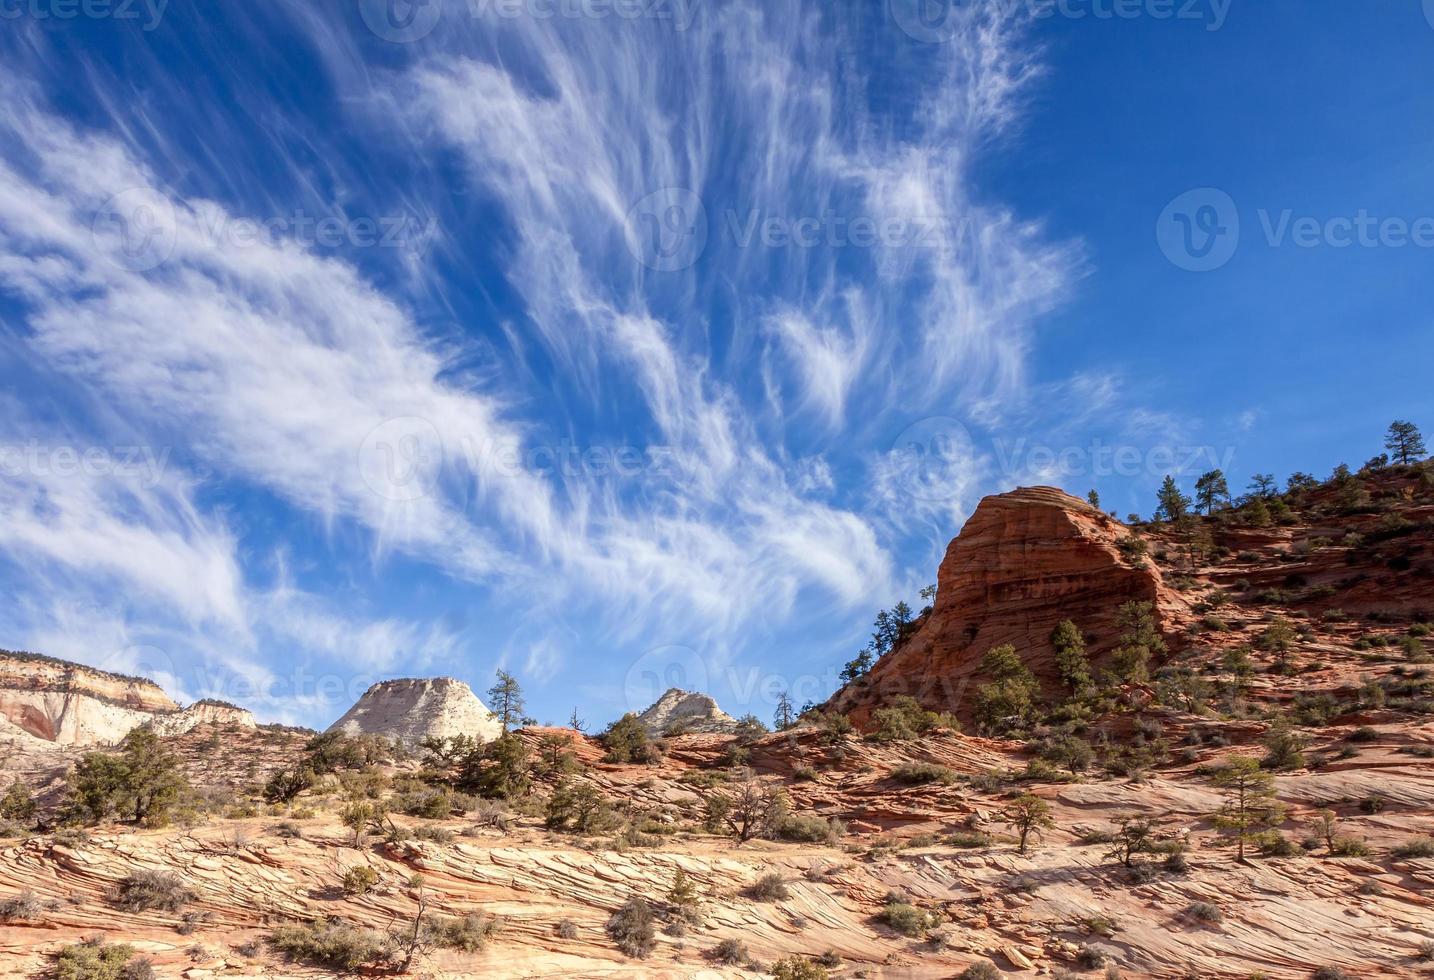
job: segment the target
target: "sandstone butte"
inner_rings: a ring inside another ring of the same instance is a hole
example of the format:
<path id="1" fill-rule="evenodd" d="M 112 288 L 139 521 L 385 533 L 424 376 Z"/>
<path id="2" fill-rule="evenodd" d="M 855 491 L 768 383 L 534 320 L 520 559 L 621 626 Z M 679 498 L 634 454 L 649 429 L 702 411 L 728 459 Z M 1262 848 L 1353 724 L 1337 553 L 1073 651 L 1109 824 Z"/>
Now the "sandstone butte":
<path id="1" fill-rule="evenodd" d="M 409 816 L 413 800 L 431 790 L 412 751 L 396 751 L 370 767 L 325 774 L 288 804 L 265 803 L 260 789 L 273 772 L 307 763 L 312 732 L 227 720 L 164 737 L 203 802 L 180 826 L 53 826 L 79 746 L 40 736 L 65 730 L 64 696 L 158 718 L 175 710 L 158 689 L 35 658 L 4 660 L 7 769 L 38 795 L 38 818 L 4 826 L 0 857 L 0 977 L 52 976 L 60 949 L 91 936 L 131 946 L 162 977 L 334 977 L 344 971 L 274 948 L 275 930 L 323 919 L 378 934 L 405 934 L 418 916 L 477 916 L 493 929 L 480 949 L 424 948 L 408 973 L 433 978 L 762 978 L 791 956 L 834 978 L 948 978 L 981 966 L 1002 977 L 1429 977 L 1434 945 L 1434 699 L 1428 625 L 1434 605 L 1434 470 L 1394 467 L 1282 495 L 1268 525 L 1246 508 L 1197 519 L 1189 527 L 1123 525 L 1055 489 L 1025 489 L 983 501 L 944 556 L 935 603 L 870 675 L 831 699 L 859 724 L 848 733 L 830 715 L 762 736 L 692 733 L 663 739 L 649 761 L 607 762 L 601 738 L 564 728 L 528 728 L 515 733 L 539 761 L 566 750 L 570 764 L 531 766 L 531 789 L 506 803 L 455 796 L 440 816 Z M 1169 648 L 1149 684 L 1124 684 L 1077 730 L 1095 756 L 1074 770 L 1040 760 L 1047 730 L 983 735 L 940 726 L 908 741 L 873 737 L 871 711 L 891 691 L 966 715 L 958 689 L 984 683 L 978 660 L 990 645 L 1010 642 L 1057 700 L 1048 634 L 1062 618 L 1078 622 L 1099 665 L 1116 641 L 1115 608 L 1128 599 L 1152 602 Z M 1211 819 L 1226 797 L 1209 776 L 1237 755 L 1263 757 L 1280 732 L 1293 733 L 1299 756 L 1272 770 L 1281 839 L 1241 862 Z M 800 832 L 741 843 L 703 828 L 706 803 L 750 786 L 732 761 L 748 766 L 756 786 L 785 791 Z M 591 834 L 545 827 L 545 799 L 569 780 L 592 786 L 619 821 Z M 194 894 L 179 907 L 136 910 L 115 901 L 116 886 L 140 870 L 174 873 Z M 611 916 L 633 897 L 647 901 L 657 921 L 646 957 L 625 954 L 606 930 Z M 340 821 L 348 785 L 396 800 L 389 828 L 359 839 Z M 1003 814 L 1022 793 L 1049 805 L 1053 822 L 1023 855 Z M 1154 849 L 1123 864 L 1109 839 L 1129 817 L 1149 818 Z M 680 872 L 698 896 L 690 917 L 669 901 Z M 1261 640 L 1282 619 L 1294 636 L 1283 655 Z M 345 892 L 341 881 L 356 866 L 374 873 L 371 889 Z M 1226 666 L 1226 654 L 1248 646 L 1252 670 L 1238 677 Z M 1334 852 L 1316 828 L 1321 810 L 1335 814 Z M 425 776 L 441 785 L 462 767 L 437 761 Z M 1124 541 L 1129 534 L 1148 546 L 1145 562 Z M 775 875 L 786 891 L 753 889 Z M 915 910 L 891 916 L 892 897 Z M 383 973 L 376 959 L 357 972 Z"/>
<path id="2" fill-rule="evenodd" d="M 965 715 L 974 678 L 987 649 L 1010 643 L 1048 690 L 1056 687 L 1056 674 L 1051 634 L 1060 621 L 1070 619 L 1081 627 L 1094 662 L 1099 665 L 1119 640 L 1115 614 L 1124 602 L 1151 602 L 1158 627 L 1171 644 L 1180 644 L 1180 629 L 1191 619 L 1188 601 L 1166 584 L 1158 566 L 1121 550 L 1131 532 L 1112 517 L 1057 489 L 1037 486 L 985 498 L 948 548 L 938 571 L 936 600 L 915 631 L 893 654 L 881 659 L 862 684 L 849 686 L 834 699 L 833 706 L 862 724 L 873 709 L 900 695 L 911 695 L 928 708 Z"/>

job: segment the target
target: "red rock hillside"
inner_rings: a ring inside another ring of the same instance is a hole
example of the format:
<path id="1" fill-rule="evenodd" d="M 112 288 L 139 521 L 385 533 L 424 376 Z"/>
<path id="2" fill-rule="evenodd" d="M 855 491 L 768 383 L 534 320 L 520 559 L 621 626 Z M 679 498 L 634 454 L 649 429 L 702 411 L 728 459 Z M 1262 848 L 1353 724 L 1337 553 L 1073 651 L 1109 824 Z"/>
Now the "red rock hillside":
<path id="1" fill-rule="evenodd" d="M 836 694 L 832 705 L 861 725 L 873 709 L 907 693 L 931 709 L 965 714 L 963 702 L 985 651 L 996 645 L 1011 643 L 1038 678 L 1054 687 L 1055 667 L 1050 635 L 1060 620 L 1071 619 L 1084 630 L 1092 658 L 1097 662 L 1117 643 L 1116 614 L 1122 603 L 1133 600 L 1153 602 L 1158 624 L 1172 647 L 1179 643 L 1176 631 L 1189 609 L 1179 594 L 1165 585 L 1159 569 L 1142 557 L 1124 554 L 1120 545 L 1130 535 L 1124 525 L 1090 505 L 1055 488 L 1034 487 L 985 498 L 948 548 L 938 573 L 938 590 L 933 610 L 918 622 L 916 632 L 878 663 L 867 677 Z"/>

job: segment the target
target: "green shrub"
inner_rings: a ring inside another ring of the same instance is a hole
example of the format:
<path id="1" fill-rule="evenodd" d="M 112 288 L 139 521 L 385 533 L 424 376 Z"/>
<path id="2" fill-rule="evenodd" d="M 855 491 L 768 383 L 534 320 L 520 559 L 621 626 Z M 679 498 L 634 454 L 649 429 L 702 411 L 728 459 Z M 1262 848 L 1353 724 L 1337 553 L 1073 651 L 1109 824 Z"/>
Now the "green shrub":
<path id="1" fill-rule="evenodd" d="M 142 870 L 128 875 L 117 883 L 111 897 L 113 904 L 126 911 L 137 912 L 157 910 L 173 912 L 181 909 L 195 900 L 197 894 L 176 875 L 161 871 Z"/>
<path id="2" fill-rule="evenodd" d="M 940 727 L 959 731 L 959 725 L 951 715 L 927 711 L 912 697 L 903 695 L 894 699 L 891 705 L 876 710 L 872 716 L 875 724 L 874 739 L 882 742 L 909 741 Z"/>
<path id="3" fill-rule="evenodd" d="M 845 834 L 846 826 L 840 819 L 834 818 L 829 820 L 814 814 L 789 814 L 775 821 L 774 832 L 777 838 L 788 841 L 836 844 Z"/>
<path id="4" fill-rule="evenodd" d="M 781 959 L 773 967 L 773 980 L 827 980 L 829 975 L 827 969 L 814 961 L 800 957 L 794 956 Z"/>
<path id="5" fill-rule="evenodd" d="M 376 932 L 351 925 L 322 919 L 310 924 L 297 924 L 281 926 L 271 932 L 268 942 L 274 950 L 292 960 L 351 973 L 364 965 L 387 965 L 393 957 L 387 938 Z"/>
<path id="6" fill-rule="evenodd" d="M 440 947 L 472 953 L 480 951 L 491 937 L 499 930 L 499 920 L 475 913 L 471 913 L 459 918 L 435 917 L 426 923 L 426 928 L 431 941 Z"/>
<path id="7" fill-rule="evenodd" d="M 606 751 L 606 760 L 615 763 L 644 763 L 652 761 L 656 753 L 651 744 L 646 730 L 639 720 L 636 714 L 629 712 L 610 725 L 600 737 Z"/>
<path id="8" fill-rule="evenodd" d="M 63 947 L 56 956 L 55 977 L 59 980 L 149 980 L 155 975 L 148 959 L 135 960 L 133 947 L 122 944 L 107 944 L 97 937 L 80 943 Z"/>
<path id="9" fill-rule="evenodd" d="M 895 781 L 908 785 L 924 785 L 934 783 L 949 785 L 955 782 L 957 777 L 956 773 L 948 767 L 932 763 L 910 763 L 892 770 L 891 776 Z"/>
<path id="10" fill-rule="evenodd" d="M 958 980 L 1002 980 L 1002 974 L 993 964 L 985 960 L 975 962 L 958 975 Z"/>
<path id="11" fill-rule="evenodd" d="M 1367 856 L 1370 852 L 1367 842 L 1360 838 L 1344 836 L 1334 838 L 1329 847 L 1330 854 L 1334 856 L 1349 857 L 1358 857 Z"/>
<path id="12" fill-rule="evenodd" d="M 1434 858 L 1434 837 L 1425 837 L 1412 838 L 1395 847 L 1391 851 L 1392 856 L 1398 859 L 1417 859 Z"/>
<path id="13" fill-rule="evenodd" d="M 363 865 L 347 868 L 342 877 L 341 886 L 344 894 L 348 896 L 361 896 L 371 893 L 379 882 L 379 875 L 373 869 Z"/>
<path id="14" fill-rule="evenodd" d="M 925 934 L 930 925 L 930 919 L 926 912 L 904 901 L 888 901 L 879 915 L 879 920 L 898 933 L 911 937 L 919 937 Z"/>

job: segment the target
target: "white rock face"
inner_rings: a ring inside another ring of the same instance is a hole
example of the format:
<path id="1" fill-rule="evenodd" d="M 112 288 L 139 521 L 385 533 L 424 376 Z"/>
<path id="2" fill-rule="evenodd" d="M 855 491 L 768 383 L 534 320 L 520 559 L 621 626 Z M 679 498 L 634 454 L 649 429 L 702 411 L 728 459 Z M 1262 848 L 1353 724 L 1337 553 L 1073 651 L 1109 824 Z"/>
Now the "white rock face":
<path id="1" fill-rule="evenodd" d="M 705 694 L 684 691 L 674 687 L 663 694 L 661 698 L 639 716 L 638 720 L 653 737 L 660 737 L 672 730 L 692 733 L 723 734 L 732 732 L 736 726 L 736 720 L 722 711 L 713 698 Z"/>
<path id="2" fill-rule="evenodd" d="M 464 682 L 450 678 L 388 680 L 374 684 L 329 730 L 351 735 L 376 734 L 412 745 L 427 737 L 448 737 L 461 734 L 490 740 L 501 735 L 501 724 Z"/>
<path id="3" fill-rule="evenodd" d="M 143 678 L 127 677 L 54 658 L 0 651 L 0 735 L 26 743 L 37 741 L 62 746 L 113 745 L 135 728 L 150 723 L 160 735 L 178 735 L 204 723 L 255 725 L 254 717 L 246 709 L 204 700 L 183 710 L 154 683 Z"/>

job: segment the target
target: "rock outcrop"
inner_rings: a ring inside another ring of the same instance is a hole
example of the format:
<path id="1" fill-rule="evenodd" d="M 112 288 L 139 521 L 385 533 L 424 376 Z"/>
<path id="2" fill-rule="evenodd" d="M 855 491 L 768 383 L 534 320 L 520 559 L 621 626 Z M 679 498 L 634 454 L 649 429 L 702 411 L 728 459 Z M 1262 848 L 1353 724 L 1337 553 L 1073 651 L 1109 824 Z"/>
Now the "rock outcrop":
<path id="1" fill-rule="evenodd" d="M 1035 675 L 1053 688 L 1057 675 L 1050 635 L 1058 623 L 1069 618 L 1085 633 L 1090 655 L 1097 664 L 1119 640 L 1116 619 L 1120 605 L 1133 600 L 1152 602 L 1157 624 L 1171 644 L 1178 642 L 1174 625 L 1189 612 L 1185 601 L 1164 583 L 1159 569 L 1144 557 L 1121 547 L 1130 534 L 1121 522 L 1056 488 L 1034 487 L 985 498 L 948 548 L 938 573 L 938 591 L 932 610 L 896 650 L 879 661 L 867 677 L 838 693 L 833 704 L 861 724 L 874 708 L 900 695 L 913 695 L 928 708 L 964 714 L 982 655 L 993 646 L 1011 643 Z"/>
<path id="2" fill-rule="evenodd" d="M 0 651 L 0 734 L 69 746 L 114 744 L 136 727 L 151 723 L 161 734 L 179 734 L 205 723 L 255 726 L 253 716 L 245 709 L 215 701 L 201 701 L 183 711 L 156 683 L 144 678 L 119 675 L 75 663 L 34 654 Z"/>
<path id="3" fill-rule="evenodd" d="M 501 735 L 501 726 L 497 718 L 487 709 L 466 683 L 452 678 L 387 680 L 374 684 L 329 730 L 351 735 L 376 734 L 414 746 L 427 737 L 448 737 L 461 734 L 475 736 L 488 740 Z"/>
<path id="4" fill-rule="evenodd" d="M 709 695 L 671 688 L 637 718 L 651 735 L 657 737 L 676 732 L 706 734 L 725 734 L 735 730 L 737 721 L 725 713 Z"/>

